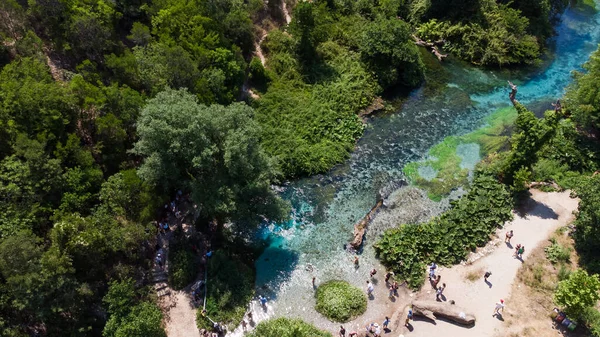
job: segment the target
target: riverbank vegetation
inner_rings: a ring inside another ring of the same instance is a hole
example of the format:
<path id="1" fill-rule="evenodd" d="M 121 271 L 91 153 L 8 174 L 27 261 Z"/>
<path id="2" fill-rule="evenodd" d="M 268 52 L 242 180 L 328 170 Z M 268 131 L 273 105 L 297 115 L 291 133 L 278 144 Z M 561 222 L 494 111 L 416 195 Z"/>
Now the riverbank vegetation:
<path id="1" fill-rule="evenodd" d="M 346 322 L 360 315 L 366 310 L 367 304 L 367 300 L 362 290 L 351 285 L 344 281 L 333 280 L 322 284 L 318 287 L 315 295 L 316 299 L 316 304 L 315 309 L 320 313 L 329 319 L 335 322 Z"/>
<path id="2" fill-rule="evenodd" d="M 197 316 L 197 324 L 199 329 L 204 329 L 211 330 L 214 324 L 209 320 L 225 324 L 231 332 L 239 325 L 243 318 L 248 304 L 252 300 L 255 291 L 254 287 L 255 271 L 238 257 L 225 251 L 219 250 L 214 253 L 210 258 L 208 266 L 206 313 L 198 309 Z"/>
<path id="3" fill-rule="evenodd" d="M 357 112 L 369 106 L 376 96 L 399 87 L 411 88 L 421 83 L 424 66 L 412 36 L 416 32 L 424 38 L 446 38 L 448 51 L 477 64 L 493 66 L 534 62 L 543 47 L 553 16 L 561 11 L 560 1 L 536 0 L 533 7 L 516 0 L 499 5 L 492 1 L 325 1 L 303 2 L 292 11 L 293 19 L 288 27 L 281 22 L 281 8 L 275 2 L 152 0 L 123 1 L 81 0 L 24 1 L 8 0 L 0 2 L 0 238 L 0 328 L 6 336 L 99 336 L 103 334 L 161 335 L 117 326 L 139 315 L 149 318 L 160 329 L 160 317 L 144 296 L 127 297 L 132 311 L 111 312 L 103 300 L 114 283 L 134 280 L 136 292 L 151 281 L 149 272 L 156 245 L 153 221 L 159 219 L 161 207 L 176 190 L 184 190 L 198 207 L 198 227 L 216 220 L 218 232 L 229 222 L 239 227 L 285 218 L 289 209 L 273 192 L 269 186 L 283 179 L 326 171 L 347 157 L 364 128 Z M 253 25 L 264 20 L 277 22 L 261 45 L 266 57 L 265 65 L 252 56 L 258 36 Z M 191 257 L 183 252 L 172 256 L 181 273 L 170 278 L 180 288 L 192 278 Z M 468 41 L 470 29 L 491 52 L 482 56 L 477 49 L 456 49 Z M 258 97 L 248 104 L 237 102 L 249 94 L 250 87 Z"/>
<path id="4" fill-rule="evenodd" d="M 272 319 L 259 323 L 254 330 L 247 334 L 248 337 L 333 337 L 330 333 L 320 330 L 309 324 L 297 319 L 278 318 L 276 319 Z"/>

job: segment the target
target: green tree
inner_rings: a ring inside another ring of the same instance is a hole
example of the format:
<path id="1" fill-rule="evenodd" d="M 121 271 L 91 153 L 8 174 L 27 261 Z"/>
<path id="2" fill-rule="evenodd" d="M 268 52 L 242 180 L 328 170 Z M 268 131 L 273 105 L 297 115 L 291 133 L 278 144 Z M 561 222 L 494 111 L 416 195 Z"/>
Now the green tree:
<path id="1" fill-rule="evenodd" d="M 376 76 L 381 86 L 385 88 L 398 84 L 410 86 L 416 86 L 423 78 L 423 72 L 424 66 L 420 58 L 418 50 L 411 38 L 410 27 L 404 22 L 395 18 L 393 19 L 380 19 L 370 23 L 364 28 L 359 48 L 362 58 L 369 66 Z"/>
<path id="2" fill-rule="evenodd" d="M 162 314 L 159 308 L 155 304 L 148 302 L 143 302 L 136 304 L 137 300 L 133 279 L 126 279 L 121 281 L 115 281 L 111 282 L 108 292 L 104 297 L 103 301 L 107 306 L 109 318 L 104 328 L 103 333 L 103 337 L 166 337 L 166 334 L 161 325 L 162 319 Z"/>
<path id="3" fill-rule="evenodd" d="M 138 121 L 137 129 L 139 138 L 132 152 L 145 158 L 138 171 L 141 178 L 154 185 L 159 185 L 167 191 L 178 189 L 189 189 L 203 214 L 208 218 L 242 220 L 253 223 L 259 222 L 262 216 L 275 220 L 283 218 L 286 210 L 281 201 L 270 188 L 270 183 L 276 176 L 274 165 L 264 153 L 259 142 L 259 127 L 253 119 L 253 110 L 245 104 L 237 103 L 227 107 L 216 105 L 208 107 L 197 103 L 196 98 L 185 90 L 175 90 L 169 89 L 160 93 L 153 99 L 149 100 Z"/>
<path id="4" fill-rule="evenodd" d="M 596 175 L 590 178 L 586 178 L 581 186 L 576 188 L 577 195 L 580 199 L 577 212 L 577 216 L 575 223 L 577 229 L 574 235 L 577 250 L 582 259 L 583 266 L 591 272 L 596 273 L 600 272 L 600 264 L 597 259 L 600 255 L 600 241 L 597 239 L 600 238 L 600 175 Z"/>
<path id="5" fill-rule="evenodd" d="M 578 318 L 583 314 L 585 309 L 595 306 L 600 298 L 600 280 L 598 275 L 590 275 L 585 271 L 580 269 L 570 274 L 569 278 L 559 282 L 556 290 L 554 296 L 556 303 L 565 308 L 566 312 L 576 318 Z"/>
<path id="6" fill-rule="evenodd" d="M 575 81 L 566 94 L 565 107 L 568 113 L 572 114 L 577 124 L 585 128 L 591 128 L 596 130 L 600 130 L 600 84 L 598 80 L 600 77 L 600 50 L 597 50 L 583 66 L 587 73 L 575 73 Z"/>

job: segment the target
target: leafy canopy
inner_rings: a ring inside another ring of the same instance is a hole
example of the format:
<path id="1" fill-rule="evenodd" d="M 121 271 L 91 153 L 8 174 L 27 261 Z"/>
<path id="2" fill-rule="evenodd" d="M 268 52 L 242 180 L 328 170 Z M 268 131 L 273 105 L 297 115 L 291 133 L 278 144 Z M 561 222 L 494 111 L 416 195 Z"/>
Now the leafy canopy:
<path id="1" fill-rule="evenodd" d="M 178 189 L 191 190 L 193 199 L 197 202 L 202 213 L 208 218 L 242 220 L 249 223 L 259 223 L 263 216 L 273 220 L 282 219 L 286 214 L 284 205 L 271 189 L 270 184 L 277 174 L 274 164 L 264 153 L 259 142 L 260 130 L 253 118 L 253 109 L 242 103 L 235 103 L 226 107 L 218 105 L 207 106 L 198 104 L 195 97 L 186 90 L 177 90 L 167 89 L 151 99 L 141 113 L 137 126 L 139 139 L 132 152 L 143 157 L 145 162 L 137 169 L 142 179 L 167 191 Z"/>
<path id="2" fill-rule="evenodd" d="M 565 310 L 568 314 L 578 318 L 583 314 L 585 309 L 594 306 L 600 298 L 600 280 L 598 275 L 590 275 L 585 271 L 580 269 L 570 274 L 569 278 L 560 282 L 559 283 L 554 295 L 555 302 L 566 309 Z"/>

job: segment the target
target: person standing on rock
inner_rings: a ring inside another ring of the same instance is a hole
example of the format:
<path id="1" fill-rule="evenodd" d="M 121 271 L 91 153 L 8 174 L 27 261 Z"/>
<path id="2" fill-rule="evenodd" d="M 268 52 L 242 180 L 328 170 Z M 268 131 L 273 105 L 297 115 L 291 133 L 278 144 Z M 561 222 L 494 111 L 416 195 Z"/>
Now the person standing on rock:
<path id="1" fill-rule="evenodd" d="M 407 328 L 410 324 L 410 320 L 413 318 L 413 314 L 412 307 L 409 307 L 407 316 L 405 321 L 405 325 Z"/>
<path id="2" fill-rule="evenodd" d="M 497 302 L 495 308 L 493 315 L 492 315 L 493 317 L 497 315 L 501 316 L 502 315 L 500 311 L 502 311 L 502 313 L 505 306 L 504 301 L 503 299 L 500 299 L 500 302 Z"/>

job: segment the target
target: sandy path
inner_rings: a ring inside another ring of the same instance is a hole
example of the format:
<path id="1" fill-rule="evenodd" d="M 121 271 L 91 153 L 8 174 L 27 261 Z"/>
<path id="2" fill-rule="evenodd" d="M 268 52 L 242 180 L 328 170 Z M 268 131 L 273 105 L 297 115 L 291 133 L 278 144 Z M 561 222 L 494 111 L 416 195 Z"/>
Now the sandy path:
<path id="1" fill-rule="evenodd" d="M 572 213 L 577 208 L 578 200 L 569 198 L 569 191 L 561 192 L 546 193 L 535 190 L 531 190 L 533 200 L 525 217 L 516 216 L 512 222 L 507 224 L 505 228 L 497 231 L 498 238 L 494 240 L 483 250 L 490 254 L 480 258 L 470 265 L 458 265 L 448 269 L 441 269 L 439 273 L 442 277 L 442 282 L 448 283 L 444 294 L 448 300 L 455 300 L 457 304 L 475 314 L 477 321 L 473 327 L 467 328 L 439 320 L 434 324 L 428 321 L 416 319 L 413 323 L 413 331 L 409 331 L 405 328 L 388 335 L 398 336 L 401 332 L 404 336 L 420 337 L 428 337 L 438 335 L 448 337 L 479 337 L 492 336 L 502 328 L 502 321 L 496 317 L 492 317 L 495 303 L 501 299 L 509 298 L 511 286 L 521 265 L 521 261 L 512 257 L 514 250 L 504 243 L 504 235 L 507 230 L 514 230 L 514 236 L 511 242 L 514 246 L 519 243 L 525 245 L 525 252 L 523 258 L 527 259 L 528 253 L 548 238 L 551 233 L 561 226 L 568 224 L 574 217 Z M 489 279 L 491 287 L 484 283 L 483 276 L 473 282 L 468 281 L 465 277 L 468 273 L 479 270 L 483 271 L 490 270 L 492 275 Z M 435 299 L 435 294 L 427 283 L 417 297 L 427 299 Z M 511 303 L 507 301 L 505 311 L 511 312 Z M 481 256 L 481 254 L 474 254 L 474 257 Z"/>
<path id="2" fill-rule="evenodd" d="M 177 291 L 172 295 L 175 304 L 169 311 L 169 318 L 166 323 L 166 332 L 169 337 L 200 337 L 200 334 L 196 324 L 196 309 L 192 307 L 190 298 L 187 292 L 183 291 Z"/>

